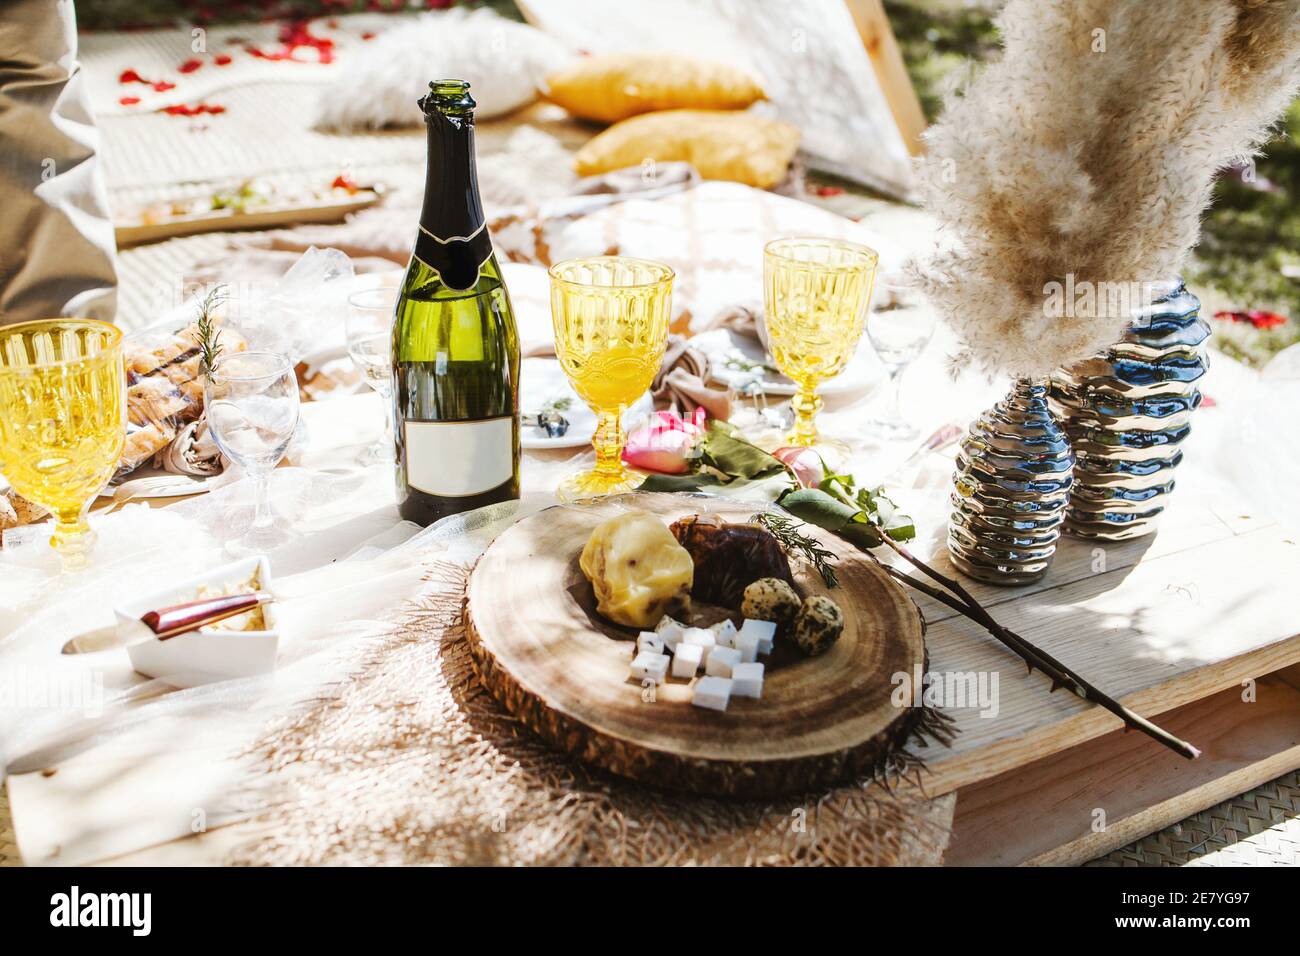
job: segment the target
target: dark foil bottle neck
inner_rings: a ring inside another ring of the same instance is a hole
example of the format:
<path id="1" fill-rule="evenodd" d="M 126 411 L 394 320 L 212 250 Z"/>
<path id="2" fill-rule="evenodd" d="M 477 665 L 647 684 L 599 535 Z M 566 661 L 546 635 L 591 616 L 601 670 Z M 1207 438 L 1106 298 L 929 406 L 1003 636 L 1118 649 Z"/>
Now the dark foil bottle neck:
<path id="1" fill-rule="evenodd" d="M 473 112 L 468 111 L 450 116 L 431 105 L 426 111 L 428 142 L 425 194 L 420 223 L 423 229 L 439 239 L 468 238 L 483 226 L 485 219 L 479 194 L 476 171 Z"/>
<path id="2" fill-rule="evenodd" d="M 452 290 L 465 291 L 477 286 L 484 263 L 492 256 L 491 241 L 487 231 L 477 183 L 474 143 L 473 103 L 463 85 L 457 98 L 454 89 L 449 97 L 440 87 L 457 87 L 457 83 L 436 84 L 429 97 L 422 101 L 428 130 L 428 146 L 425 196 L 413 256 L 437 273 L 442 283 Z"/>

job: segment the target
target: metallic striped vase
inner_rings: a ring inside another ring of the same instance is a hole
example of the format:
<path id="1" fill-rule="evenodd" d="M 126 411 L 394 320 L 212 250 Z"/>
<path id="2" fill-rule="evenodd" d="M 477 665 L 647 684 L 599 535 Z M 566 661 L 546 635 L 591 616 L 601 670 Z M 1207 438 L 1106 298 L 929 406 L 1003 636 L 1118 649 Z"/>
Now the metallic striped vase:
<path id="1" fill-rule="evenodd" d="M 1051 404 L 1077 455 L 1074 486 L 1066 518 L 1066 533 L 1090 539 L 1122 540 L 1150 533 L 1174 486 L 1174 471 L 1184 456 L 1180 447 L 1190 430 L 1190 416 L 1202 400 L 1196 384 L 1209 367 L 1203 344 L 1211 330 L 1199 316 L 1199 301 L 1178 280 L 1159 289 L 1155 303 L 1141 310 L 1122 341 L 1101 355 L 1060 370 L 1051 377 Z"/>
<path id="2" fill-rule="evenodd" d="M 948 543 L 951 560 L 960 571 L 987 584 L 1013 586 L 1032 583 L 1045 576 L 1055 551 L 1072 482 L 1074 456 L 1065 436 L 1048 409 L 1048 380 L 1018 379 L 1009 395 L 973 423 L 962 442 L 956 460 Z"/>

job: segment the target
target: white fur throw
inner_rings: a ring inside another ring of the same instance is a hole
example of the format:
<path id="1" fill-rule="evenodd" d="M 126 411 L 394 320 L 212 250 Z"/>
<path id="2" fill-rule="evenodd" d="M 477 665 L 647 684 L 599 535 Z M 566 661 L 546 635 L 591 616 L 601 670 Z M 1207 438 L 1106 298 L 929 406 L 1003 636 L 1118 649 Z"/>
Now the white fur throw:
<path id="1" fill-rule="evenodd" d="M 416 102 L 427 90 L 429 81 L 448 77 L 468 80 L 477 105 L 476 118 L 490 119 L 513 111 L 535 100 L 537 87 L 546 74 L 567 62 L 571 55 L 562 44 L 536 28 L 506 19 L 486 8 L 471 12 L 455 9 L 425 14 L 386 31 L 347 60 L 339 78 L 323 91 L 314 126 L 325 129 L 356 130 L 418 125 L 422 117 Z"/>

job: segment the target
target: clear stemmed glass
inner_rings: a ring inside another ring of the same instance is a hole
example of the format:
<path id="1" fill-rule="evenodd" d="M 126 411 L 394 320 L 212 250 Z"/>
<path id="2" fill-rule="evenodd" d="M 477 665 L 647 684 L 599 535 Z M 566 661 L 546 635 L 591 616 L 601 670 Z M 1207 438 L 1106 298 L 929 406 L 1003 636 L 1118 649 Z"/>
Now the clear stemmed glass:
<path id="1" fill-rule="evenodd" d="M 864 429 L 869 433 L 888 440 L 905 440 L 920 436 L 917 428 L 905 419 L 901 410 L 901 384 L 903 371 L 919 357 L 934 334 L 936 323 L 935 314 L 916 290 L 902 280 L 886 280 L 882 285 L 880 299 L 867 321 L 867 336 L 888 372 L 890 380 L 880 414 L 864 423 Z"/>
<path id="2" fill-rule="evenodd" d="M 90 503 L 108 481 L 118 465 L 125 442 L 125 379 L 120 330 L 106 322 L 62 318 L 16 324 L 0 329 L 0 468 L 18 494 L 52 511 L 55 523 L 51 538 L 65 572 L 87 568 L 95 537 L 85 518 Z"/>
<path id="3" fill-rule="evenodd" d="M 841 373 L 855 353 L 862 333 L 878 264 L 878 253 L 865 246 L 841 240 L 817 238 L 785 238 L 771 241 L 764 248 L 764 283 L 767 339 L 773 359 L 780 370 L 796 383 L 798 391 L 791 403 L 795 416 L 794 428 L 787 439 L 791 444 L 824 449 L 842 444 L 821 439 L 814 420 L 823 403 L 816 391 L 819 384 Z"/>
<path id="4" fill-rule="evenodd" d="M 395 445 L 393 436 L 392 369 L 392 331 L 398 289 L 394 288 L 373 288 L 349 295 L 345 329 L 349 354 L 370 387 L 380 395 L 384 408 L 384 430 L 382 436 L 361 454 L 358 460 L 361 464 L 391 463 L 395 462 Z"/>
<path id="5" fill-rule="evenodd" d="M 621 420 L 622 412 L 648 389 L 662 361 L 667 341 L 674 273 L 670 267 L 654 261 L 618 256 L 602 256 L 559 262 L 550 268 L 552 313 L 557 358 L 576 392 L 595 412 L 599 421 L 592 439 L 597 458 L 595 468 L 565 478 L 556 493 L 564 501 L 631 491 L 640 482 L 640 476 L 626 467 L 621 458 L 625 438 Z"/>
<path id="6" fill-rule="evenodd" d="M 232 554 L 259 554 L 273 549 L 297 538 L 294 533 L 277 524 L 270 502 L 269 489 L 270 473 L 283 457 L 295 432 L 299 415 L 299 393 L 293 366 L 288 357 L 280 353 L 249 351 L 228 354 L 219 360 L 212 378 L 204 382 L 205 406 L 209 429 L 222 452 L 243 468 L 254 483 L 255 511 L 252 524 L 243 537 L 226 545 Z"/>

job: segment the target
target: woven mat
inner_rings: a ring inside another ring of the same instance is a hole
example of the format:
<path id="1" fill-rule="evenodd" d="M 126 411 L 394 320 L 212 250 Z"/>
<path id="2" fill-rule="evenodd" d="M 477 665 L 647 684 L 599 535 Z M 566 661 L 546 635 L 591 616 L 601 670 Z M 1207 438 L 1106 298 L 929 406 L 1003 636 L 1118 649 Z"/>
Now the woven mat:
<path id="1" fill-rule="evenodd" d="M 237 864 L 728 865 L 933 865 L 947 845 L 954 798 L 929 800 L 903 781 L 890 791 L 879 785 L 859 785 L 769 801 L 739 802 L 660 792 L 589 768 L 558 753 L 517 723 L 478 682 L 461 623 L 464 569 L 446 564 L 435 568 L 427 595 L 393 618 L 356 659 L 353 677 L 338 688 L 336 696 L 316 702 L 272 730 L 253 753 L 263 766 L 257 789 L 278 794 L 274 807 L 247 826 L 255 836 L 229 853 L 226 861 Z"/>
<path id="2" fill-rule="evenodd" d="M 1091 862 L 1089 866 L 1300 866 L 1300 771 L 1293 771 L 1252 791 L 1208 809 Z"/>

